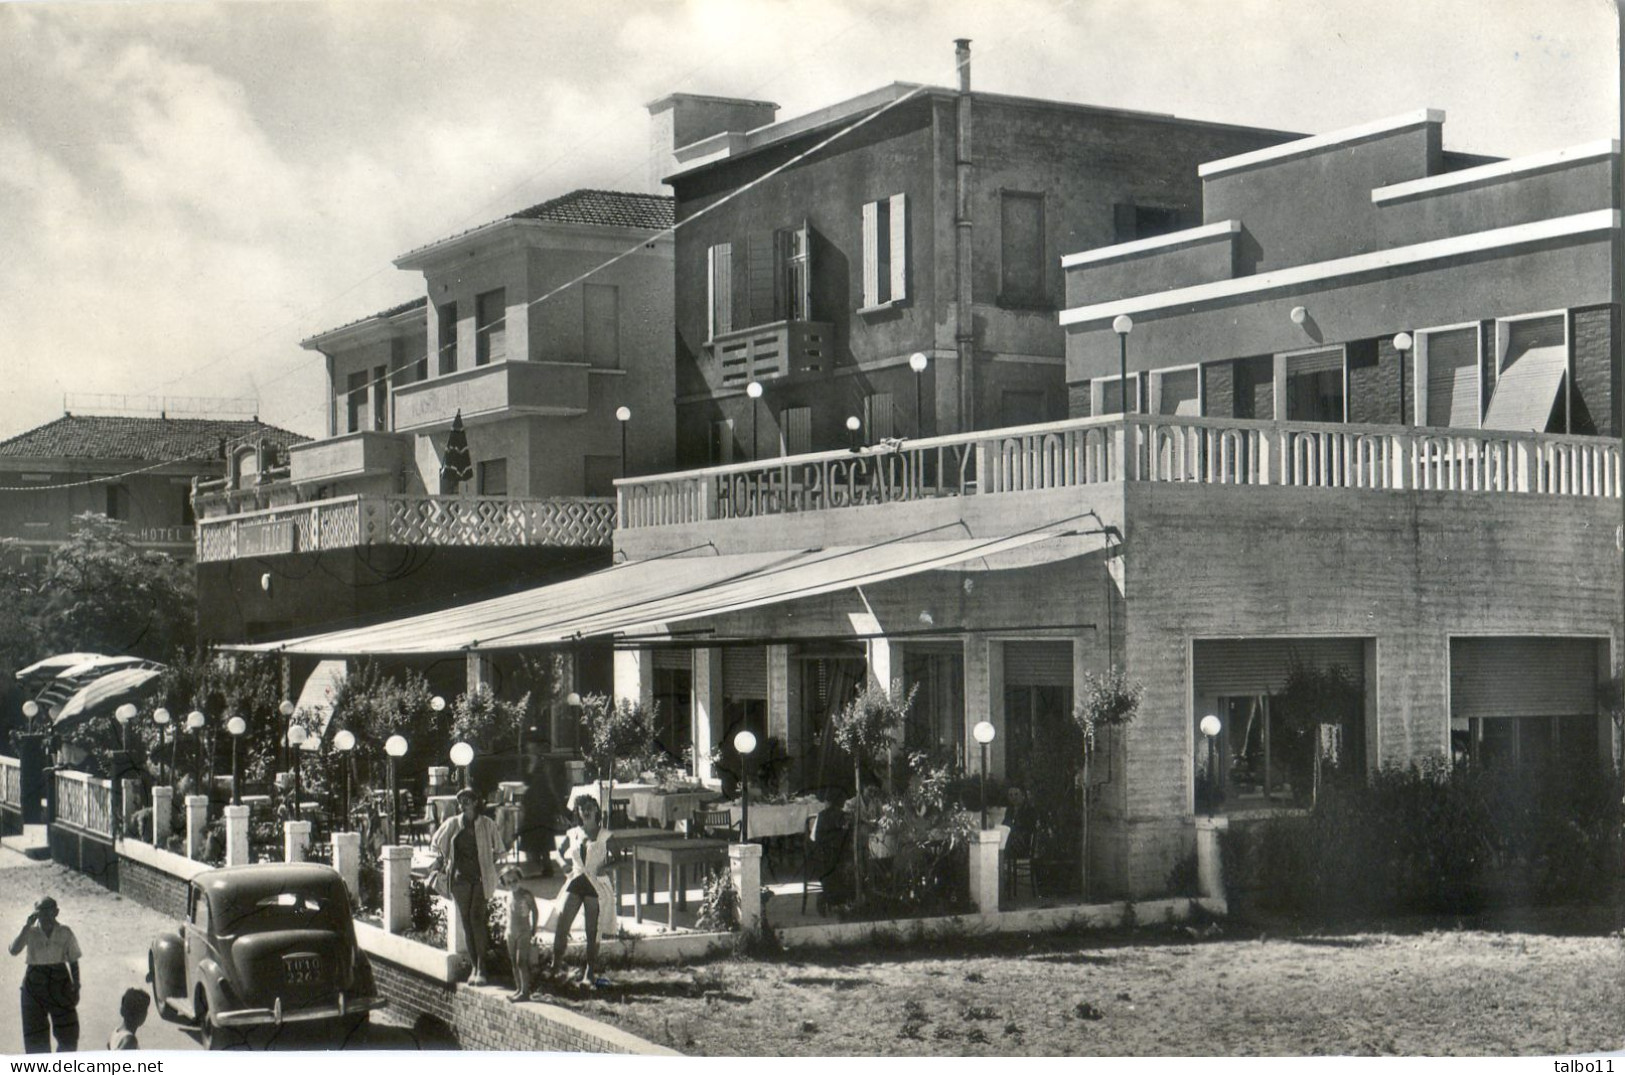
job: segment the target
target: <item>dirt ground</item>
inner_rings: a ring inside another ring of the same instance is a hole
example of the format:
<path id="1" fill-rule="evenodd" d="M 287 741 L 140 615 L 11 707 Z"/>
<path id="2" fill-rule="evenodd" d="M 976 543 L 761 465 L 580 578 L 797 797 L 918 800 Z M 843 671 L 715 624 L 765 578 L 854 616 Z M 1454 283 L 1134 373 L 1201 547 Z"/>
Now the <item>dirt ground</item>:
<path id="1" fill-rule="evenodd" d="M 963 938 L 909 951 L 875 948 L 762 959 L 729 958 L 689 967 L 631 967 L 613 971 L 613 985 L 590 995 L 558 998 L 560 1003 L 691 1055 L 1552 1055 L 1620 1049 L 1625 1043 L 1625 936 L 1610 932 L 1603 914 L 1508 930 L 1456 928 L 1456 923 L 1409 923 L 1380 930 L 1279 935 L 1235 926 L 1211 927 L 1204 934 L 1164 925 L 1106 936 Z"/>

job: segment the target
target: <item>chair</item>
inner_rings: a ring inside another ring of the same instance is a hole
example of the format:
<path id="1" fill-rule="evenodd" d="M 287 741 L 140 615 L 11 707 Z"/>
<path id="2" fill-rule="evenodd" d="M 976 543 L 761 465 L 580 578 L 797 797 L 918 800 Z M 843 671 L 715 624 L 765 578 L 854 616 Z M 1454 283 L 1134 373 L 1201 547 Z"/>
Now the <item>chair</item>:
<path id="1" fill-rule="evenodd" d="M 690 834 L 697 836 L 718 836 L 732 839 L 739 835 L 740 824 L 734 821 L 731 811 L 727 809 L 708 809 L 702 808 L 694 811 L 693 818 L 690 827 Z"/>
<path id="2" fill-rule="evenodd" d="M 424 815 L 416 818 L 412 817 L 413 803 L 412 794 L 408 791 L 402 791 L 401 811 L 406 816 L 402 824 L 406 834 L 414 845 L 419 846 L 426 844 L 438 825 L 433 802 L 426 799 Z"/>
<path id="3" fill-rule="evenodd" d="M 611 798 L 609 813 L 609 826 L 612 831 L 621 831 L 631 827 L 631 821 L 629 815 L 629 804 L 627 800 Z"/>
<path id="4" fill-rule="evenodd" d="M 1037 858 L 1037 850 L 1040 840 L 1039 832 L 1035 830 L 1024 852 L 1018 853 L 1013 842 L 1007 846 L 1003 861 L 1004 887 L 1011 897 L 1018 897 L 1021 884 L 1024 880 L 1028 887 L 1030 897 L 1037 898 L 1035 862 Z"/>

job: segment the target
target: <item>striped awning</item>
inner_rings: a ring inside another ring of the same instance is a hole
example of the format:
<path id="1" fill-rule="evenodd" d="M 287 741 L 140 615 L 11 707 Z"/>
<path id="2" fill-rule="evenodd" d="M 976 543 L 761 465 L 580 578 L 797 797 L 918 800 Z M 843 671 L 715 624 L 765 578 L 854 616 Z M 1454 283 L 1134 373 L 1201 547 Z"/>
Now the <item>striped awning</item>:
<path id="1" fill-rule="evenodd" d="M 54 726 L 60 728 L 67 724 L 75 723 L 115 704 L 138 699 L 149 689 L 152 682 L 162 674 L 160 670 L 148 668 L 128 668 L 111 672 L 98 678 L 75 693 L 61 708 L 54 718 Z"/>
<path id="2" fill-rule="evenodd" d="M 430 655 L 528 648 L 604 636 L 652 637 L 667 633 L 669 624 L 821 595 L 1000 555 L 1041 541 L 1076 535 L 1077 531 L 1047 529 L 1000 538 L 889 542 L 875 545 L 832 547 L 812 550 L 659 558 L 622 564 L 573 580 L 399 620 L 272 643 L 226 645 L 221 650 L 333 656 L 352 655 Z"/>

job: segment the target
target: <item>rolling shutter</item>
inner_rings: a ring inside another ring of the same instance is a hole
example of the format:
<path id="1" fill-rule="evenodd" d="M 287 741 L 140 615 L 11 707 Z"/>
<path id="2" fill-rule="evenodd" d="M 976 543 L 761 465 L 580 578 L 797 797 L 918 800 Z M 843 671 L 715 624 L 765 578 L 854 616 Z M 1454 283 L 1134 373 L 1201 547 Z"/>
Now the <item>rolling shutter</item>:
<path id="1" fill-rule="evenodd" d="M 708 252 L 708 301 L 711 314 L 710 323 L 710 333 L 713 338 L 731 332 L 734 326 L 732 309 L 733 291 L 732 245 L 724 243 L 711 246 Z"/>
<path id="2" fill-rule="evenodd" d="M 766 647 L 725 648 L 722 657 L 722 676 L 723 696 L 728 699 L 764 699 L 768 698 Z"/>
<path id="3" fill-rule="evenodd" d="M 672 671 L 692 671 L 692 651 L 687 649 L 671 648 L 657 648 L 652 651 L 652 666 L 655 670 Z"/>
<path id="4" fill-rule="evenodd" d="M 1326 372 L 1342 372 L 1344 365 L 1344 356 L 1340 347 L 1315 352 L 1288 356 L 1286 369 L 1288 377 Z"/>
<path id="5" fill-rule="evenodd" d="M 1594 715 L 1597 711 L 1598 639 L 1510 638 L 1457 638 L 1450 641 L 1451 716 L 1457 718 Z"/>
<path id="6" fill-rule="evenodd" d="M 812 450 L 811 421 L 811 407 L 786 407 L 781 413 L 781 420 L 783 424 L 784 450 L 787 455 L 805 454 Z"/>
<path id="7" fill-rule="evenodd" d="M 1067 641 L 1004 642 L 1004 679 L 1006 687 L 1023 686 L 1050 686 L 1071 687 L 1073 683 L 1073 662 L 1072 643 Z"/>
<path id="8" fill-rule="evenodd" d="M 1479 424 L 1479 375 L 1478 334 L 1476 327 L 1426 334 L 1426 425 L 1475 429 Z"/>
<path id="9" fill-rule="evenodd" d="M 1500 360 L 1496 386 L 1483 420 L 1484 428 L 1525 432 L 1546 432 L 1561 391 L 1568 365 L 1564 314 L 1512 323 L 1506 327 L 1506 346 Z"/>
<path id="10" fill-rule="evenodd" d="M 1193 643 L 1193 693 L 1198 697 L 1247 696 L 1278 692 L 1285 686 L 1293 654 L 1302 662 L 1319 668 L 1340 664 L 1349 670 L 1357 683 L 1363 683 L 1364 663 L 1364 641 L 1358 638 L 1300 638 L 1296 639 L 1246 639 L 1200 640 Z"/>
<path id="11" fill-rule="evenodd" d="M 736 317 L 742 327 L 767 324 L 776 320 L 775 309 L 776 282 L 778 270 L 773 232 L 760 231 L 751 234 L 747 239 L 746 255 L 747 299 L 748 310 L 741 310 Z"/>

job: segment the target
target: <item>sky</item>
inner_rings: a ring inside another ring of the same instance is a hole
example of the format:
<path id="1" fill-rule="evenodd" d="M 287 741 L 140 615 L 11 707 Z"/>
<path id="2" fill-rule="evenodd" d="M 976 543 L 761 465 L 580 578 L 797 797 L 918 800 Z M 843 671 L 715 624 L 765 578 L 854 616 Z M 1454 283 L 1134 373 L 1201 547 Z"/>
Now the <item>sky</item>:
<path id="1" fill-rule="evenodd" d="M 1619 136 L 1619 55 L 1614 0 L 689 0 L 685 2 L 339 2 L 113 3 L 0 1 L 0 438 L 58 418 L 66 394 L 256 398 L 261 418 L 312 436 L 323 433 L 326 388 L 321 356 L 299 348 L 300 339 L 422 294 L 421 276 L 391 266 L 402 252 L 576 188 L 644 189 L 649 102 L 676 91 L 772 99 L 785 119 L 898 80 L 953 85 L 953 38 L 972 37 L 974 88 L 1316 133 L 1426 106 L 1446 110 L 1446 148 L 1508 156 Z"/>

